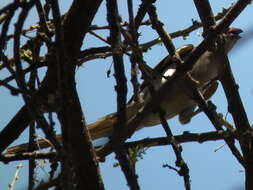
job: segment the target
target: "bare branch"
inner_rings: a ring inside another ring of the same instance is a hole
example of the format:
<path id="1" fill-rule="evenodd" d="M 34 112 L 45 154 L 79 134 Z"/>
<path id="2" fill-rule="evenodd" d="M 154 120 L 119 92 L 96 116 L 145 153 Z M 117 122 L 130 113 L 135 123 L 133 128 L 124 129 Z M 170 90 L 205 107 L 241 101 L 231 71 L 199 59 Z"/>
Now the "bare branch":
<path id="1" fill-rule="evenodd" d="M 179 143 L 186 143 L 193 142 L 202 143 L 210 141 L 222 140 L 228 137 L 235 138 L 240 138 L 236 132 L 226 131 L 221 130 L 223 131 L 219 131 L 200 133 L 193 133 L 185 132 L 181 135 L 174 136 L 175 140 Z M 163 146 L 170 145 L 171 143 L 171 141 L 167 138 L 169 137 L 161 137 L 157 138 L 146 138 L 142 140 L 129 142 L 126 142 L 125 145 L 126 148 L 138 146 L 143 147 L 150 147 Z"/>
<path id="2" fill-rule="evenodd" d="M 14 190 L 14 187 L 16 183 L 20 176 L 19 175 L 20 171 L 23 166 L 24 165 L 20 164 L 18 166 L 17 164 L 16 171 L 14 177 L 12 181 L 9 185 L 9 190 Z"/>
<path id="3" fill-rule="evenodd" d="M 0 160 L 5 163 L 7 163 L 13 161 L 27 160 L 32 159 L 59 159 L 59 157 L 56 152 L 51 152 L 47 153 L 41 152 L 24 152 L 26 153 L 9 154 L 5 154 L 0 156 Z"/>
<path id="4" fill-rule="evenodd" d="M 252 179 L 253 175 L 252 169 L 253 159 L 252 143 L 253 143 L 252 127 L 250 127 L 246 112 L 245 111 L 240 95 L 238 91 L 238 86 L 235 81 L 232 73 L 227 55 L 226 56 L 223 52 L 221 55 L 223 57 L 225 64 L 225 72 L 224 70 L 223 75 L 221 78 L 221 82 L 227 98 L 228 104 L 228 110 L 232 115 L 236 127 L 239 132 L 243 134 L 249 134 L 249 138 L 243 138 L 239 139 L 240 144 L 243 154 L 244 161 L 245 165 L 244 164 L 246 174 L 245 187 L 245 189 L 250 189 L 253 187 L 253 183 L 251 179 Z"/>
<path id="5" fill-rule="evenodd" d="M 200 0 L 194 0 L 195 5 L 197 9 L 198 13 L 203 24 L 203 30 L 204 28 L 203 36 L 205 37 L 207 34 L 211 29 L 211 27 L 215 25 L 215 21 L 212 10 L 210 4 L 208 0 L 204 0 L 198 1 Z"/>
<path id="6" fill-rule="evenodd" d="M 176 156 L 176 163 L 175 161 L 176 166 L 180 168 L 180 169 L 178 172 L 179 175 L 182 176 L 183 176 L 184 180 L 185 189 L 188 190 L 190 190 L 191 189 L 190 182 L 189 168 L 185 161 L 184 160 L 181 153 L 182 152 L 182 148 L 180 144 L 178 144 L 173 135 L 171 130 L 165 118 L 164 112 L 161 110 L 160 109 L 159 114 L 161 122 L 162 125 L 167 135 L 167 137 L 172 146 L 174 152 Z"/>
<path id="7" fill-rule="evenodd" d="M 120 138 L 119 134 L 126 126 L 126 110 L 127 92 L 127 88 L 125 72 L 123 61 L 123 54 L 117 51 L 121 49 L 121 40 L 119 24 L 119 17 L 117 1 L 115 0 L 107 0 L 107 18 L 110 28 L 110 42 L 112 46 L 113 58 L 115 74 L 116 84 L 115 88 L 117 93 L 117 121 L 114 126 L 112 135 L 109 143 L 115 146 L 116 152 L 116 157 L 119 161 L 122 170 L 124 174 L 128 184 L 131 190 L 140 190 L 138 183 L 137 178 L 134 172 L 130 167 L 129 161 L 123 147 L 122 147 Z"/>

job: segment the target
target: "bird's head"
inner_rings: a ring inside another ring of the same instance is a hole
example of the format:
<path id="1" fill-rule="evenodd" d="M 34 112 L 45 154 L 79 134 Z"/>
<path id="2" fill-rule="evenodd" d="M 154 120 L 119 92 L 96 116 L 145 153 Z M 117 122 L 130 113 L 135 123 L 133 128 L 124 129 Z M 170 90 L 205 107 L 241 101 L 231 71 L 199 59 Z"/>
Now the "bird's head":
<path id="1" fill-rule="evenodd" d="M 223 35 L 224 39 L 224 48 L 226 52 L 228 52 L 232 49 L 235 44 L 241 37 L 239 34 L 243 32 L 241 29 L 237 28 L 228 28 L 228 29 L 224 31 Z"/>

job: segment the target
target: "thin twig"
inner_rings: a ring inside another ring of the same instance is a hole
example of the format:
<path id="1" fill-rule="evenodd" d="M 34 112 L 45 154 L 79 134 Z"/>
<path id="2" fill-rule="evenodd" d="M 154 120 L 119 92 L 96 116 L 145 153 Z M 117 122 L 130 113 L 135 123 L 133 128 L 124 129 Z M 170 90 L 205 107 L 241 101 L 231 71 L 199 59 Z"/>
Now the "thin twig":
<path id="1" fill-rule="evenodd" d="M 22 170 L 23 165 L 22 164 L 18 164 L 20 165 L 17 165 L 15 174 L 11 183 L 8 185 L 9 189 L 10 190 L 14 190 L 14 187 L 16 183 L 20 176 L 19 175 L 21 168 Z"/>
<path id="2" fill-rule="evenodd" d="M 108 44 L 111 44 L 107 41 L 109 40 L 107 40 L 101 36 L 96 33 L 92 31 L 89 31 L 89 33 L 97 38 L 102 41 Z"/>
<path id="3" fill-rule="evenodd" d="M 140 61 L 141 53 L 140 51 L 136 51 L 135 52 L 136 48 L 133 48 L 133 52 L 130 58 L 131 66 L 131 81 L 133 88 L 133 100 L 136 102 L 140 102 L 139 92 L 140 84 L 139 85 L 137 74 L 138 76 L 138 71 L 137 62 Z M 139 46 L 138 43 L 138 33 L 136 29 L 134 17 L 133 10 L 133 5 L 132 0 L 129 0 L 127 1 L 128 5 L 129 24 L 129 32 L 132 38 L 133 43 L 132 46 Z M 139 47 L 138 49 L 140 49 Z"/>
<path id="4" fill-rule="evenodd" d="M 176 156 L 176 166 L 180 168 L 180 169 L 178 172 L 179 175 L 182 176 L 183 176 L 184 180 L 185 189 L 188 190 L 190 190 L 191 189 L 190 182 L 189 168 L 188 167 L 182 156 L 181 151 L 182 153 L 182 148 L 180 144 L 177 143 L 175 139 L 165 118 L 164 112 L 161 110 L 160 109 L 159 114 L 161 122 L 162 125 L 172 146 L 174 152 Z"/>

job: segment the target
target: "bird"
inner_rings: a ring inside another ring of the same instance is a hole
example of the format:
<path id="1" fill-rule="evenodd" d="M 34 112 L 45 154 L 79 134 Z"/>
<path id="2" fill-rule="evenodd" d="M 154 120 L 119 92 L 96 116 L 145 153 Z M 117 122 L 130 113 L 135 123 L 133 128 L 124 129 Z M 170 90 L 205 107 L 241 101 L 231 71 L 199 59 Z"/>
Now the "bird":
<path id="1" fill-rule="evenodd" d="M 211 48 L 204 52 L 189 72 L 194 80 L 198 81 L 198 90 L 202 93 L 205 100 L 210 99 L 216 91 L 218 86 L 218 79 L 224 68 L 223 60 L 217 52 L 218 51 Z M 178 115 L 180 123 L 185 124 L 190 122 L 193 116 L 200 112 L 197 108 L 197 104 L 192 97 L 185 92 L 185 88 L 188 79 L 184 76 L 181 76 L 181 78 L 171 85 L 165 97 L 159 106 L 165 113 L 166 120 L 170 119 Z M 175 62 L 172 56 L 168 55 L 157 64 L 152 70 L 152 77 L 153 75 L 152 85 L 155 91 L 159 89 L 168 79 L 170 77 L 174 75 L 177 70 Z M 110 136 L 113 130 L 113 127 L 117 121 L 117 113 L 112 113 L 100 118 L 95 122 L 87 125 L 90 135 L 92 140 Z M 148 84 L 144 81 L 141 85 L 139 94 L 140 100 L 137 102 L 132 98 L 126 106 L 126 117 L 128 121 L 135 116 L 145 105 L 151 98 L 152 94 Z M 243 32 L 240 28 L 227 28 L 222 34 L 224 52 L 227 53 L 233 48 L 237 41 L 241 38 L 239 34 Z M 138 127 L 138 130 L 142 128 L 154 126 L 161 123 L 160 118 L 158 113 L 152 112 L 144 119 Z M 194 47 L 193 45 L 189 44 L 190 45 L 185 45 L 177 49 L 176 52 L 182 60 L 185 60 L 189 54 L 190 54 Z M 28 144 L 22 144 L 17 146 L 9 147 L 5 153 L 14 153 L 27 151 Z M 52 146 L 49 140 L 45 139 L 38 139 L 33 149 L 40 149 Z M 57 135 L 56 138 L 61 142 L 61 135 Z"/>

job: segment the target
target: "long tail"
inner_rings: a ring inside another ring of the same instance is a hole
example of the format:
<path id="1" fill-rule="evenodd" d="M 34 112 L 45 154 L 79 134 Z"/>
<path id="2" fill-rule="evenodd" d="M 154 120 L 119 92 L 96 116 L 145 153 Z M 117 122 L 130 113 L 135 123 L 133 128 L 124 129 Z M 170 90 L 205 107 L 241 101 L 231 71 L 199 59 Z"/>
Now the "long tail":
<path id="1" fill-rule="evenodd" d="M 110 136 L 112 132 L 113 125 L 114 125 L 116 121 L 116 117 L 115 114 L 111 114 L 101 118 L 97 121 L 93 123 L 92 123 L 87 126 L 91 136 L 92 140 L 98 139 L 98 138 Z M 50 147 L 52 146 L 51 142 L 47 139 L 40 139 L 36 141 L 32 148 L 33 150 L 37 150 Z M 27 151 L 28 149 L 29 144 L 27 143 L 23 144 L 22 144 L 8 148 L 6 153 L 8 154 L 11 153 L 15 153 Z M 56 137 L 59 142 L 61 143 L 61 139 L 62 139 L 61 135 L 57 135 Z"/>

